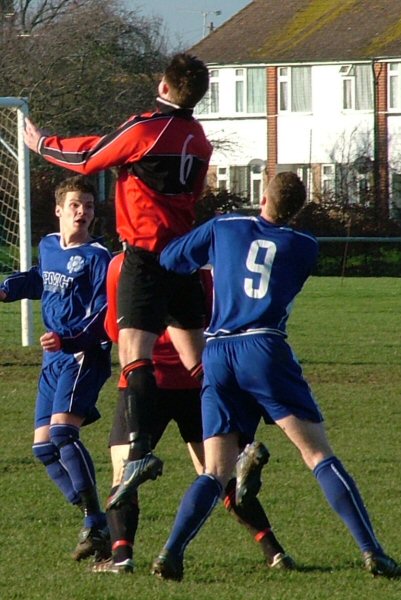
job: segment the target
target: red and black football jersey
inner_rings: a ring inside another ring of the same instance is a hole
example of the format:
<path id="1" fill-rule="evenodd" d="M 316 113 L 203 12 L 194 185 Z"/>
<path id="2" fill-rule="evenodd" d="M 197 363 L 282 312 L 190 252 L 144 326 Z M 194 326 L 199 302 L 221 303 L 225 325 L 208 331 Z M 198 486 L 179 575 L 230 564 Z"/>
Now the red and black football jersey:
<path id="1" fill-rule="evenodd" d="M 199 122 L 193 118 L 192 109 L 181 109 L 158 99 L 158 112 L 132 116 L 112 133 L 104 136 L 89 136 L 70 138 L 51 136 L 42 138 L 39 148 L 40 154 L 50 162 L 83 174 L 90 174 L 116 166 L 119 172 L 116 184 L 116 210 L 117 230 L 122 241 L 159 253 L 169 240 L 186 232 L 194 226 L 195 204 L 202 193 L 212 149 Z"/>

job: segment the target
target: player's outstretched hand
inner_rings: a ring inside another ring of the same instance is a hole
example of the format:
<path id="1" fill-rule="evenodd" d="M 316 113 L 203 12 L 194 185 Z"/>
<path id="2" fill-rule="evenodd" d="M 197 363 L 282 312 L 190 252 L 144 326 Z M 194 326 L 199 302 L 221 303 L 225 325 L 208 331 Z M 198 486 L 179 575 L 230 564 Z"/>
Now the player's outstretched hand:
<path id="1" fill-rule="evenodd" d="M 43 349 L 44 350 L 50 352 L 55 352 L 61 350 L 61 338 L 57 333 L 53 332 L 47 332 L 40 337 L 40 343 Z"/>
<path id="2" fill-rule="evenodd" d="M 38 148 L 40 139 L 44 136 L 49 135 L 44 129 L 40 129 L 33 124 L 27 116 L 25 119 L 24 140 L 25 144 L 34 152 L 38 152 Z"/>
<path id="3" fill-rule="evenodd" d="M 5 292 L 4 291 L 0 289 L 0 301 L 4 301 L 5 300 L 7 296 Z"/>

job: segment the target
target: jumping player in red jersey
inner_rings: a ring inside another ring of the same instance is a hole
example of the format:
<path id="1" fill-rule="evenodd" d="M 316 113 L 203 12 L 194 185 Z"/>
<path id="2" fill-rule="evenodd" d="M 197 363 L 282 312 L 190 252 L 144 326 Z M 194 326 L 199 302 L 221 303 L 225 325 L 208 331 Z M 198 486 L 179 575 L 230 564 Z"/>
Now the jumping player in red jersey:
<path id="1" fill-rule="evenodd" d="M 156 446 L 171 420 L 176 421 L 182 439 L 186 443 L 196 471 L 199 476 L 204 470 L 204 456 L 202 438 L 202 424 L 200 394 L 200 385 L 188 372 L 182 364 L 172 344 L 167 331 L 156 341 L 153 353 L 153 359 L 158 392 L 152 429 L 152 449 Z M 130 497 L 108 509 L 106 514 L 112 543 L 112 557 L 105 559 L 99 558 L 92 567 L 94 573 L 132 573 L 134 568 L 133 557 L 133 547 L 139 518 L 138 493 L 134 488 Z M 238 507 L 235 502 L 235 480 L 233 477 L 225 489 L 224 506 L 241 524 L 245 526 L 259 544 L 267 562 L 268 567 L 278 569 L 292 569 L 295 565 L 275 537 L 265 511 L 256 497 L 249 499 L 245 506 Z M 119 396 L 109 442 L 113 469 L 113 480 L 111 494 L 113 496 L 122 479 L 124 461 L 129 453 L 129 434 L 125 418 L 125 400 L 124 396 L 127 392 L 127 383 L 124 377 L 119 377 Z M 119 254 L 111 260 L 107 275 L 107 298 L 108 304 L 104 327 L 113 343 L 118 343 L 117 308 L 117 290 L 124 254 Z M 211 305 L 212 282 L 209 271 L 203 271 L 201 278 Z"/>
<path id="2" fill-rule="evenodd" d="M 162 471 L 162 461 L 151 453 L 151 429 L 154 401 L 157 391 L 152 362 L 153 346 L 158 336 L 169 326 L 170 336 L 183 364 L 195 378 L 201 374 L 201 355 L 203 347 L 204 305 L 198 274 L 183 276 L 169 273 L 159 265 L 158 255 L 170 240 L 189 231 L 193 227 L 195 203 L 202 193 L 212 149 L 201 126 L 193 117 L 193 109 L 207 91 L 209 82 L 208 71 L 203 62 L 187 54 L 176 54 L 166 68 L 158 87 L 157 111 L 131 117 L 109 135 L 66 138 L 47 135 L 26 119 L 25 141 L 29 148 L 56 165 L 86 174 L 118 166 L 119 172 L 116 187 L 117 230 L 126 247 L 118 294 L 119 356 L 123 375 L 127 383 L 126 416 L 130 433 L 130 450 L 121 485 L 110 500 L 110 505 L 119 502 L 143 481 L 156 478 Z"/>

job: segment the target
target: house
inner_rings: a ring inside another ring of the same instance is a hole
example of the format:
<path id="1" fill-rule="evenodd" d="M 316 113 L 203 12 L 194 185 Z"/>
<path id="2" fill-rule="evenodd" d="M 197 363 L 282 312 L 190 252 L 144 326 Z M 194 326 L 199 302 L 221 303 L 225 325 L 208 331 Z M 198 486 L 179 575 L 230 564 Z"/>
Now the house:
<path id="1" fill-rule="evenodd" d="M 189 50 L 207 63 L 210 74 L 210 90 L 195 112 L 215 146 L 209 173 L 209 184 L 217 188 L 226 188 L 247 197 L 251 206 L 257 206 L 260 202 L 265 177 L 269 178 L 278 171 L 291 170 L 298 172 L 307 185 L 310 199 L 330 198 L 376 205 L 382 218 L 401 210 L 401 3 L 390 0 L 255 0 Z"/>

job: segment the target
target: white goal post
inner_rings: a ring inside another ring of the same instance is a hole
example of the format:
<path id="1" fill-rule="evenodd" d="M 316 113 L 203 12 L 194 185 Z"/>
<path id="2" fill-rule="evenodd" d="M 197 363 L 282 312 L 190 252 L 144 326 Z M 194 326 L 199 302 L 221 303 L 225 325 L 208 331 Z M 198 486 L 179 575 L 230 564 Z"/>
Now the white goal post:
<path id="1" fill-rule="evenodd" d="M 31 267 L 32 261 L 31 234 L 29 149 L 25 145 L 23 140 L 24 120 L 28 113 L 28 104 L 26 98 L 10 97 L 0 97 L 0 277 L 2 281 L 10 273 L 15 270 L 26 271 Z M 21 300 L 21 342 L 23 346 L 30 346 L 33 341 L 33 318 L 32 301 Z"/>

